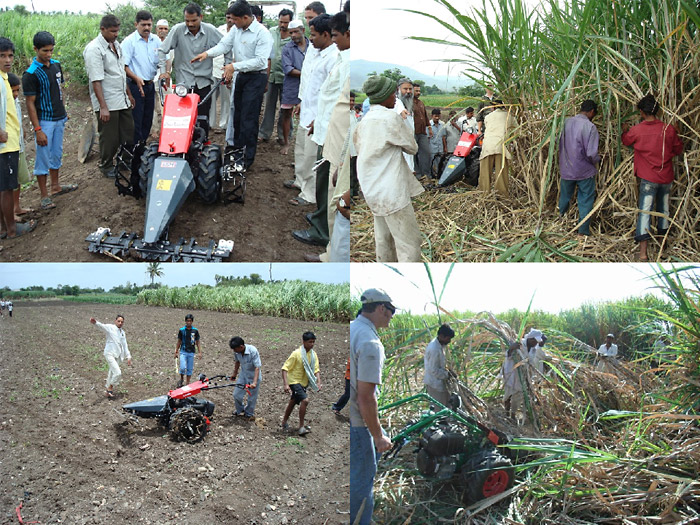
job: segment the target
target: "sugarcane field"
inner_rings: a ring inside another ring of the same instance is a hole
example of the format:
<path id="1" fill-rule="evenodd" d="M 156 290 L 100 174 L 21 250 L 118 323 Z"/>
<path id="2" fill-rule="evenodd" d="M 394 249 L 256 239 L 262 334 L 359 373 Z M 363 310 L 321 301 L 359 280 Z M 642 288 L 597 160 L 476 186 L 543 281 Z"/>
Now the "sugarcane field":
<path id="1" fill-rule="evenodd" d="M 353 269 L 353 295 L 358 302 L 378 292 L 397 309 L 386 327 L 378 331 L 386 355 L 377 402 L 380 425 L 392 443 L 379 457 L 373 487 L 375 523 L 553 524 L 610 523 L 696 523 L 700 518 L 700 432 L 698 411 L 698 293 L 700 282 L 697 267 L 639 266 L 605 265 L 611 277 L 588 280 L 601 273 L 575 264 L 576 273 L 541 265 L 538 271 L 505 271 L 499 265 L 401 264 Z M 491 298 L 485 292 L 498 277 L 507 297 Z M 563 296 L 600 297 L 579 304 Z M 611 281 L 630 288 L 625 292 L 608 286 Z M 469 296 L 457 292 L 469 283 Z M 490 305 L 488 311 L 474 309 L 479 304 Z M 537 274 L 549 280 L 527 281 Z M 473 274 L 480 275 L 483 283 L 473 283 Z M 353 506 L 353 488 L 351 480 L 351 515 Z"/>
<path id="2" fill-rule="evenodd" d="M 382 104 L 401 114 L 416 139 L 417 153 L 393 136 L 386 143 L 403 154 L 409 166 L 393 199 L 381 194 L 375 179 L 361 173 L 372 173 L 374 159 L 362 160 L 362 151 L 375 146 L 362 142 L 361 119 L 355 134 L 355 146 L 359 141 L 357 203 L 352 212 L 352 262 L 568 262 L 697 261 L 700 256 L 698 177 L 700 171 L 698 51 L 700 47 L 700 9 L 695 2 L 659 0 L 640 3 L 624 1 L 607 2 L 500 0 L 476 3 L 440 0 L 431 3 L 389 2 L 382 11 L 395 22 L 387 26 L 380 17 L 363 22 L 379 35 L 352 56 L 358 65 L 353 85 L 359 100 L 374 94 L 371 109 Z M 652 125 L 661 130 L 655 161 L 645 157 L 664 181 L 648 175 L 635 133 Z M 379 101 L 386 93 L 376 86 L 388 77 L 396 86 L 396 105 Z M 406 214 L 406 233 L 391 225 L 399 208 Z M 664 195 L 647 193 L 650 180 L 665 185 Z M 486 116 L 496 122 L 491 140 Z M 573 147 L 580 128 L 586 138 Z M 386 48 L 397 50 L 392 61 Z M 455 133 L 451 147 L 449 133 Z"/>
<path id="3" fill-rule="evenodd" d="M 264 284 L 258 274 L 249 278 L 230 278 L 234 285 L 153 288 L 143 290 L 137 295 L 81 291 L 79 295 L 56 295 L 37 286 L 25 292 L 2 290 L 3 304 L 13 298 L 13 316 L 4 308 L 0 318 L 1 390 L 4 400 L 0 415 L 0 523 L 115 523 L 187 524 L 204 523 L 285 524 L 347 524 L 348 448 L 347 413 L 334 413 L 330 407 L 343 395 L 347 353 L 349 294 L 345 285 L 290 281 Z M 314 338 L 309 353 L 319 369 L 314 389 L 308 387 L 305 418 L 294 403 L 284 428 L 282 424 L 290 398 L 283 369 L 296 349 L 306 345 L 309 333 Z M 185 341 L 196 332 L 196 348 L 189 363 L 179 333 Z M 114 338 L 126 337 L 120 359 L 109 358 Z M 255 374 L 234 356 L 258 356 Z M 190 265 L 162 266 L 168 275 Z M 98 271 L 90 265 L 80 265 L 83 274 Z"/>

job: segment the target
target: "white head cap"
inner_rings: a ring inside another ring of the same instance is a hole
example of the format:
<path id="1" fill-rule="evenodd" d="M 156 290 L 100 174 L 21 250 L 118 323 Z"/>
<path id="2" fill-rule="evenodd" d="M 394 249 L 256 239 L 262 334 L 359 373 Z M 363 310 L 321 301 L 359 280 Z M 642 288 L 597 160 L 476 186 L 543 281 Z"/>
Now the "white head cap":
<path id="1" fill-rule="evenodd" d="M 156 27 L 161 26 L 168 27 L 169 29 L 169 24 L 167 20 L 165 19 L 161 19 L 157 21 L 156 26 Z"/>

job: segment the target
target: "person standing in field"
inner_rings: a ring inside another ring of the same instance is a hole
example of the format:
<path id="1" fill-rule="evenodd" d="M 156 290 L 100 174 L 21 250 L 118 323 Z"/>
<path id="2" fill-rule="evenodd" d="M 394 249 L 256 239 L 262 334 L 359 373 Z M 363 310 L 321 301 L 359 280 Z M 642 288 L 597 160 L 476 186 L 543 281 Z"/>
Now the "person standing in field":
<path id="1" fill-rule="evenodd" d="M 491 188 L 492 174 L 495 180 L 494 185 L 497 193 L 506 198 L 509 194 L 509 162 L 511 154 L 505 143 L 506 138 L 515 125 L 515 120 L 508 110 L 502 106 L 502 101 L 496 100 L 497 107 L 493 108 L 483 121 L 490 131 L 485 133 L 479 161 L 480 167 L 478 185 L 479 189 L 485 193 L 489 193 Z"/>
<path id="2" fill-rule="evenodd" d="M 189 384 L 192 376 L 195 356 L 195 346 L 198 352 L 198 356 L 201 361 L 202 353 L 200 343 L 200 335 L 198 329 L 192 326 L 194 318 L 192 314 L 185 315 L 185 326 L 179 329 L 175 353 L 176 360 L 179 356 L 179 367 L 180 379 L 177 386 L 182 388 L 186 375 L 186 380 L 184 384 Z"/>
<path id="3" fill-rule="evenodd" d="M 345 379 L 345 388 L 344 392 L 341 396 L 332 406 L 332 410 L 336 415 L 340 415 L 341 410 L 344 408 L 349 400 L 350 394 L 350 360 L 349 358 L 346 365 L 346 369 L 344 377 Z"/>
<path id="4" fill-rule="evenodd" d="M 108 399 L 114 399 L 114 388 L 121 380 L 122 375 L 118 360 L 122 361 L 126 358 L 128 366 L 132 366 L 132 358 L 129 351 L 125 333 L 123 329 L 124 321 L 124 315 L 117 315 L 114 324 L 104 324 L 91 317 L 89 322 L 102 330 L 106 336 L 106 341 L 104 351 L 104 356 L 108 364 L 109 369 L 106 381 L 106 389 L 105 394 Z"/>
<path id="5" fill-rule="evenodd" d="M 85 46 L 83 55 L 89 80 L 89 87 L 92 105 L 98 119 L 99 145 L 100 156 L 99 169 L 105 177 L 115 177 L 113 160 L 121 144 L 132 144 L 134 135 L 134 123 L 132 112 L 135 102 L 131 93 L 126 84 L 126 74 L 123 51 L 117 40 L 120 27 L 120 20 L 115 15 L 105 15 L 100 22 L 100 35 Z"/>
<path id="6" fill-rule="evenodd" d="M 592 210 L 596 194 L 595 177 L 600 157 L 598 152 L 599 142 L 599 133 L 592 121 L 597 113 L 597 104 L 592 100 L 585 100 L 581 105 L 579 114 L 566 120 L 559 140 L 559 162 L 561 177 L 560 183 L 559 212 L 560 218 L 566 213 L 575 190 L 578 188 L 577 200 L 579 212 L 579 221 L 583 220 Z M 578 235 L 590 235 L 590 219 L 588 219 L 578 227 Z"/>
<path id="7" fill-rule="evenodd" d="M 64 80 L 61 64 L 52 58 L 55 42 L 53 35 L 45 31 L 40 31 L 33 36 L 33 45 L 35 56 L 31 64 L 22 76 L 22 84 L 28 115 L 35 133 L 36 151 L 34 171 L 40 190 L 42 210 L 56 207 L 51 197 L 73 191 L 79 187 L 75 184 L 59 185 L 59 170 L 62 164 L 64 130 L 67 116 L 63 101 L 62 85 Z M 47 186 L 47 175 L 50 175 L 50 194 Z"/>
<path id="8" fill-rule="evenodd" d="M 154 79 L 158 71 L 159 58 L 158 53 L 161 43 L 160 39 L 152 33 L 153 19 L 151 12 L 141 10 L 136 13 L 135 30 L 123 40 L 122 45 L 128 87 L 135 102 L 132 114 L 134 122 L 134 132 L 133 143 L 139 143 L 148 139 L 152 125 L 155 105 L 155 86 Z"/>
<path id="9" fill-rule="evenodd" d="M 236 387 L 233 394 L 235 406 L 234 416 L 247 417 L 249 421 L 255 421 L 255 409 L 259 392 L 262 377 L 261 372 L 261 361 L 259 353 L 256 347 L 245 343 L 241 337 L 235 336 L 229 342 L 229 346 L 234 352 L 235 366 L 231 379 L 236 381 Z M 248 396 L 247 403 L 244 404 L 246 393 Z"/>
<path id="10" fill-rule="evenodd" d="M 648 241 L 651 237 L 651 218 L 650 214 L 656 202 L 656 212 L 662 215 L 657 217 L 656 232 L 658 236 L 665 236 L 669 228 L 670 206 L 670 192 L 674 178 L 673 157 L 683 152 L 683 144 L 678 136 L 678 131 L 675 127 L 665 123 L 656 117 L 659 107 L 653 95 L 649 94 L 642 98 L 637 105 L 643 122 L 631 127 L 627 122 L 623 123 L 622 144 L 634 147 L 634 174 L 640 178 L 639 201 L 639 211 L 635 233 L 635 241 L 639 243 L 638 261 L 648 261 Z"/>
<path id="11" fill-rule="evenodd" d="M 305 36 L 303 23 L 299 20 L 293 20 L 289 25 L 290 41 L 285 44 L 281 51 L 282 57 L 282 69 L 285 76 L 283 82 L 280 108 L 283 143 L 280 153 L 284 155 L 288 155 L 292 118 L 292 112 L 300 102 L 299 89 L 303 65 L 310 42 Z M 286 187 L 296 187 L 293 180 L 287 182 Z"/>
<path id="12" fill-rule="evenodd" d="M 357 126 L 353 134 L 353 139 L 357 152 L 357 170 L 359 183 L 367 203 L 374 217 L 375 246 L 377 262 L 419 262 L 421 255 L 421 235 L 410 198 L 424 192 L 422 187 L 403 158 L 403 152 L 414 155 L 418 150 L 413 130 L 408 129 L 400 115 L 394 111 L 396 95 L 393 80 L 382 76 L 371 76 L 362 86 L 370 101 L 370 109 Z"/>
<path id="13" fill-rule="evenodd" d="M 11 300 L 8 300 L 7 305 L 9 316 L 10 317 L 14 316 L 13 315 L 13 304 Z"/>
<path id="14" fill-rule="evenodd" d="M 384 347 L 376 329 L 388 327 L 396 309 L 387 293 L 379 289 L 368 289 L 363 292 L 360 298 L 362 307 L 356 319 L 350 323 L 350 458 L 350 524 L 368 525 L 371 523 L 374 503 L 373 492 L 373 484 L 379 456 L 393 445 L 381 426 L 378 415 L 377 388 L 382 382 L 382 371 L 385 358 Z M 393 97 L 393 82 L 387 78 Z M 392 104 L 386 108 L 393 113 L 393 100 Z"/>
<path id="15" fill-rule="evenodd" d="M 214 84 L 219 86 L 212 95 L 211 100 L 211 107 L 209 116 L 210 126 L 213 128 L 225 130 L 227 127 L 230 110 L 231 86 L 220 82 L 223 76 L 224 60 L 224 55 L 213 58 L 212 74 L 214 79 Z M 228 8 L 225 17 L 225 22 L 216 29 L 224 36 L 232 29 L 234 25 L 232 14 Z"/>
<path id="16" fill-rule="evenodd" d="M 433 137 L 433 131 L 430 125 L 430 120 L 428 116 L 426 107 L 420 99 L 421 93 L 421 86 L 414 82 L 413 85 L 413 114 L 415 130 L 415 139 L 418 146 L 418 152 L 416 153 L 415 170 L 417 177 L 430 176 L 431 172 L 431 168 L 430 141 Z"/>
<path id="17" fill-rule="evenodd" d="M 614 339 L 614 334 L 610 333 L 606 335 L 606 342 L 598 348 L 596 357 L 597 359 L 597 370 L 602 371 L 606 371 L 606 364 L 609 360 L 613 362 L 618 354 L 618 346 L 613 343 Z"/>
<path id="18" fill-rule="evenodd" d="M 521 353 L 521 347 L 520 343 L 515 342 L 511 343 L 506 353 L 505 359 L 501 369 L 500 374 L 503 378 L 504 388 L 503 400 L 506 417 L 512 417 L 521 408 L 523 400 L 523 388 L 516 365 L 525 358 Z"/>
<path id="19" fill-rule="evenodd" d="M 202 100 L 208 95 L 212 88 L 213 78 L 213 60 L 205 55 L 204 51 L 217 45 L 223 38 L 221 33 L 212 25 L 202 21 L 203 17 L 201 7 L 195 3 L 189 3 L 183 10 L 184 21 L 175 25 L 162 43 L 159 49 L 159 61 L 160 79 L 169 80 L 169 75 L 166 71 L 166 65 L 169 51 L 174 50 L 172 66 L 178 84 L 193 90 Z M 198 105 L 197 114 L 206 118 L 202 126 L 207 138 L 210 126 L 208 119 L 211 103 L 211 97 L 203 104 Z M 230 61 L 230 55 L 228 51 L 224 53 L 226 62 Z"/>
<path id="20" fill-rule="evenodd" d="M 282 67 L 282 48 L 291 41 L 289 29 L 294 13 L 286 8 L 280 11 L 278 15 L 278 26 L 271 28 L 269 32 L 273 40 L 272 54 L 268 83 L 265 99 L 265 109 L 258 136 L 259 140 L 267 142 L 272 135 L 275 122 L 276 110 L 278 101 L 282 103 L 283 84 L 285 79 L 285 74 Z M 282 115 L 280 110 L 277 120 L 277 128 L 278 144 L 283 145 L 284 141 L 282 126 Z"/>
<path id="21" fill-rule="evenodd" d="M 446 406 L 448 405 L 450 392 L 447 387 L 447 380 L 450 374 L 446 364 L 445 351 L 447 346 L 451 341 L 455 334 L 454 330 L 447 324 L 442 324 L 438 330 L 436 337 L 427 345 L 424 356 L 424 382 L 427 392 L 432 398 Z"/>
<path id="22" fill-rule="evenodd" d="M 409 79 L 404 77 L 398 80 L 397 85 L 396 100 L 394 110 L 397 113 L 403 118 L 406 125 L 413 134 L 415 128 L 413 112 L 414 97 L 413 94 L 413 82 Z M 412 172 L 415 172 L 415 155 L 404 152 L 403 156 Z M 363 116 L 369 111 L 370 104 L 368 96 L 363 103 Z M 364 109 L 365 104 L 368 106 L 366 112 Z"/>
<path id="23" fill-rule="evenodd" d="M 24 133 L 20 127 L 19 139 L 20 137 L 20 148 L 18 166 L 18 179 L 19 187 L 13 192 L 14 200 L 14 208 L 15 222 L 19 221 L 21 216 L 34 210 L 26 209 L 21 207 L 20 202 L 20 190 L 22 185 L 29 182 L 28 164 L 26 159 Z M 10 72 L 8 75 L 8 80 L 11 87 L 15 103 L 15 107 L 19 122 L 22 123 L 22 112 L 19 98 L 20 92 L 21 80 L 15 74 Z"/>
<path id="24" fill-rule="evenodd" d="M 15 222 L 14 205 L 14 192 L 19 186 L 18 173 L 20 144 L 21 122 L 19 122 L 11 87 L 8 80 L 8 75 L 14 61 L 14 44 L 8 38 L 0 37 L 0 238 L 14 238 L 31 232 L 36 226 L 36 222 L 32 220 L 25 223 Z"/>
<path id="25" fill-rule="evenodd" d="M 290 354 L 282 368 L 283 388 L 285 393 L 292 395 L 286 408 L 281 425 L 282 429 L 287 430 L 289 426 L 287 422 L 293 410 L 295 405 L 299 404 L 299 424 L 298 435 L 303 436 L 310 432 L 309 428 L 304 425 L 305 414 L 309 403 L 307 395 L 307 387 L 316 392 L 320 391 L 321 387 L 320 369 L 317 355 L 313 349 L 317 337 L 310 330 L 302 335 L 303 345 Z"/>

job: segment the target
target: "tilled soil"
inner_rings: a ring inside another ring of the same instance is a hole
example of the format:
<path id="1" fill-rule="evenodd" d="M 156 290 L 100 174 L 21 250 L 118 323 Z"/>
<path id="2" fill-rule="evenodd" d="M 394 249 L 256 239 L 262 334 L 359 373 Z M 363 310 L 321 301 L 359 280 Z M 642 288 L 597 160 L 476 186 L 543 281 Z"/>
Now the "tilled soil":
<path id="1" fill-rule="evenodd" d="M 348 522 L 349 466 L 348 419 L 334 415 L 329 406 L 342 394 L 349 333 L 347 325 L 202 311 L 192 312 L 202 337 L 203 360 L 196 359 L 194 374 L 232 374 L 234 361 L 227 341 L 236 334 L 259 349 L 262 360 L 262 382 L 255 423 L 233 417 L 232 389 L 211 390 L 203 396 L 216 404 L 210 431 L 203 441 L 193 445 L 173 441 L 165 428 L 151 418 L 129 423 L 120 405 L 164 394 L 176 385 L 174 350 L 177 330 L 183 323 L 185 310 L 134 305 L 122 306 L 47 301 L 16 304 L 13 318 L 0 318 L 0 451 L 0 523 L 18 523 L 16 509 L 21 502 L 20 514 L 27 524 L 36 520 L 42 523 L 261 524 L 335 524 Z M 282 391 L 281 367 L 290 352 L 299 345 L 303 331 L 315 331 L 323 385 L 319 393 L 311 393 L 306 422 L 312 431 L 306 437 L 297 436 L 298 416 L 296 407 L 290 419 L 290 432 L 278 427 L 289 396 Z M 123 378 L 114 401 L 105 398 L 104 333 L 89 323 L 90 316 L 110 323 L 119 312 L 125 316 L 125 328 L 134 366 L 123 365 Z"/>
<path id="2" fill-rule="evenodd" d="M 145 200 L 119 196 L 113 180 L 103 176 L 97 167 L 98 143 L 93 144 L 92 153 L 84 165 L 78 162 L 78 152 L 81 135 L 87 122 L 93 118 L 87 88 L 79 86 L 72 86 L 64 91 L 69 119 L 65 129 L 63 164 L 59 174 L 61 184 L 75 183 L 79 185 L 77 191 L 54 197 L 55 209 L 40 210 L 40 195 L 36 182 L 20 195 L 22 206 L 36 211 L 23 217 L 36 220 L 38 225 L 34 232 L 14 240 L 3 240 L 0 261 L 18 261 L 103 262 L 112 260 L 106 256 L 89 252 L 85 237 L 99 227 L 109 227 L 115 236 L 122 231 L 143 233 L 145 214 Z M 303 244 L 293 238 L 290 232 L 308 227 L 304 214 L 315 210 L 315 206 L 295 207 L 288 202 L 299 193 L 283 187 L 283 181 L 294 178 L 293 144 L 288 155 L 280 155 L 275 132 L 270 142 L 258 144 L 255 162 L 249 171 L 245 204 L 206 204 L 194 193 L 190 195 L 172 224 L 169 232 L 171 240 L 195 238 L 198 244 L 206 246 L 210 240 L 228 239 L 234 241 L 234 249 L 228 261 L 277 261 L 304 261 L 304 253 L 321 253 L 321 248 Z M 23 104 L 26 151 L 31 173 L 35 151 L 32 127 Z M 213 143 L 224 146 L 224 132 L 210 133 Z M 130 256 L 126 260 L 141 260 Z"/>

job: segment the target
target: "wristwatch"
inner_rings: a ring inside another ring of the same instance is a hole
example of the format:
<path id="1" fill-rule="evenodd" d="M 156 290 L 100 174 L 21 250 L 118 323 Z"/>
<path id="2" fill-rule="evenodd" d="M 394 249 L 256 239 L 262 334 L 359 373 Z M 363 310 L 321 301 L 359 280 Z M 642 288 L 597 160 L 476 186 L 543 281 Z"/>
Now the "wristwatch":
<path id="1" fill-rule="evenodd" d="M 339 206 L 344 209 L 349 209 L 351 208 L 350 205 L 346 204 L 343 198 L 341 196 L 339 199 Z"/>

